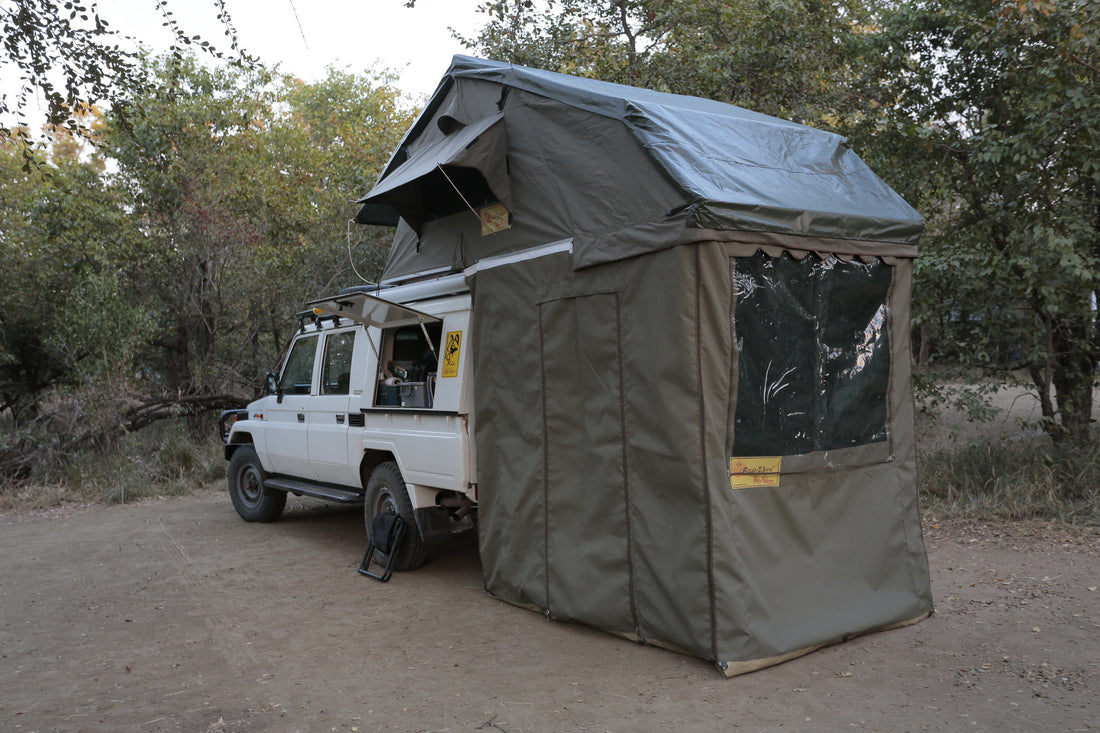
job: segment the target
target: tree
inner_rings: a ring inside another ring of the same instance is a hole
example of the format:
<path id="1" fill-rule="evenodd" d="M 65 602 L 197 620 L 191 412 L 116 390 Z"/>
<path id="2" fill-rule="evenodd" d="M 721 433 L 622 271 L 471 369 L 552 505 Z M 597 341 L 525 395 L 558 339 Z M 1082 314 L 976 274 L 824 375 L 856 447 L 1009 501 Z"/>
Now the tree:
<path id="1" fill-rule="evenodd" d="M 860 0 L 542 0 L 493 0 L 482 7 L 489 19 L 475 38 L 460 40 L 490 58 L 664 91 L 716 99 L 787 119 L 837 129 L 846 117 L 862 109 L 862 96 L 854 84 L 859 78 L 851 66 L 869 12 Z"/>
<path id="2" fill-rule="evenodd" d="M 133 101 L 146 110 L 124 127 L 113 111 L 83 110 L 85 138 L 54 127 L 35 153 L 42 162 L 40 171 L 21 171 L 23 159 L 15 141 L 0 142 L 0 266 L 6 275 L 0 297 L 0 417 L 22 436 L 10 462 L 1 444 L 0 466 L 27 467 L 26 452 L 42 442 L 37 427 L 64 407 L 64 430 L 48 429 L 50 442 L 62 434 L 67 448 L 80 446 L 84 437 L 98 444 L 163 417 L 189 417 L 197 429 L 207 411 L 241 404 L 256 395 L 292 331 L 290 316 L 307 300 L 331 293 L 359 277 L 378 278 L 388 246 L 388 231 L 357 228 L 357 242 L 348 242 L 348 222 L 413 116 L 387 75 L 333 71 L 313 85 L 258 69 L 207 69 L 194 57 L 143 59 L 146 93 Z"/>
<path id="3" fill-rule="evenodd" d="M 1012 359 L 1026 366 L 1042 407 L 1045 427 L 1058 443 L 1082 444 L 1089 439 L 1095 366 L 1100 356 L 1100 333 L 1096 305 L 1100 281 L 1100 4 L 1095 0 L 1056 3 L 1043 0 L 953 0 L 905 5 L 884 13 L 877 58 L 886 60 L 879 99 L 901 160 L 930 175 L 907 193 L 931 215 L 918 276 L 918 292 L 925 292 L 922 318 L 941 323 L 948 341 L 959 341 L 958 350 L 987 363 Z"/>
<path id="4" fill-rule="evenodd" d="M 375 229 L 353 252 L 346 238 L 355 199 L 368 189 L 411 117 L 385 76 L 362 76 L 334 70 L 315 86 L 259 69 L 206 69 L 190 58 L 166 57 L 150 61 L 151 92 L 135 100 L 146 112 L 125 131 L 113 118 L 106 131 L 104 151 L 118 162 L 119 179 L 129 191 L 133 215 L 151 249 L 142 278 L 160 285 L 144 293 L 159 322 L 159 334 L 145 360 L 157 369 L 165 387 L 178 395 L 254 394 L 289 336 L 288 316 L 304 301 L 323 294 L 335 282 L 347 282 L 352 265 L 377 278 L 387 243 Z"/>
<path id="5" fill-rule="evenodd" d="M 27 112 L 36 94 L 40 94 L 46 103 L 45 121 L 48 126 L 65 128 L 74 135 L 83 135 L 89 131 L 74 112 L 84 105 L 95 104 L 110 106 L 120 122 L 125 123 L 132 109 L 128 103 L 135 96 L 146 90 L 136 41 L 113 30 L 107 20 L 101 16 L 94 0 L 6 0 L 0 3 L 0 67 L 13 66 L 22 85 L 13 106 L 5 95 L 0 96 L 0 119 L 8 120 L 14 113 L 18 123 L 12 127 L 0 126 L 0 140 L 17 141 L 24 160 L 23 167 L 27 171 L 36 161 Z M 173 35 L 172 54 L 180 58 L 186 49 L 199 47 L 218 59 L 228 58 L 209 42 L 196 35 L 189 35 L 175 20 L 167 0 L 150 0 L 150 11 L 158 12 Z M 229 56 L 235 63 L 252 64 L 256 61 L 239 48 L 235 29 L 224 0 L 214 0 L 217 19 L 224 27 L 232 52 Z"/>
<path id="6" fill-rule="evenodd" d="M 121 356 L 142 333 L 140 323 L 124 306 L 125 283 L 119 277 L 137 239 L 127 234 L 121 193 L 103 180 L 103 162 L 93 156 L 86 160 L 77 141 L 62 128 L 52 128 L 40 150 L 48 176 L 21 171 L 22 156 L 13 143 L 0 144 L 0 268 L 5 274 L 5 286 L 0 294 L 0 411 L 9 409 L 17 422 L 35 419 L 42 394 L 48 390 L 92 381 L 116 369 Z M 97 110 L 85 110 L 82 122 L 88 130 L 96 127 Z"/>

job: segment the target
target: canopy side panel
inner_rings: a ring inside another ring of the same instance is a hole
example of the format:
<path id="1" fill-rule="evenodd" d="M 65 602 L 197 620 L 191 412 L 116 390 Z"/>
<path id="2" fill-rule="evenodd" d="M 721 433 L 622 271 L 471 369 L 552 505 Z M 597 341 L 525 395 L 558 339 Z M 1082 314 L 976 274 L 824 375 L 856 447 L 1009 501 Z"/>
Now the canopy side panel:
<path id="1" fill-rule="evenodd" d="M 421 248 L 418 234 L 403 220 L 398 223 L 382 278 L 383 283 L 420 273 L 435 272 L 449 272 L 458 271 L 460 263 L 456 262 L 456 252 L 453 247 L 435 247 L 426 250 Z"/>
<path id="2" fill-rule="evenodd" d="M 807 271 L 829 267 L 828 261 L 811 262 L 811 254 L 801 272 L 777 260 L 773 298 L 788 297 L 796 309 L 767 308 L 768 313 L 799 313 L 810 344 L 807 358 L 820 360 L 811 382 L 833 390 L 815 403 L 788 399 L 784 414 L 752 427 L 736 418 L 757 410 L 736 401 L 782 398 L 786 391 L 806 388 L 770 373 L 764 382 L 745 364 L 746 340 L 768 338 L 769 329 L 785 332 L 800 326 L 783 322 L 742 323 L 754 310 L 737 310 L 737 298 L 746 298 L 750 284 L 738 281 L 748 272 L 759 272 L 759 267 L 737 267 L 746 257 L 728 258 L 730 308 L 722 320 L 734 323 L 736 348 L 729 363 L 735 403 L 728 417 L 729 455 L 741 460 L 781 458 L 781 471 L 772 486 L 765 481 L 753 486 L 713 476 L 711 483 L 719 663 L 728 663 L 727 673 L 749 670 L 845 637 L 921 618 L 931 610 L 929 580 L 916 501 L 908 316 L 912 261 L 903 258 L 891 266 L 888 288 L 881 290 L 882 263 L 836 267 L 827 278 L 834 290 L 799 283 Z M 848 395 L 872 403 L 858 416 L 856 431 L 830 423 L 837 418 L 834 400 L 845 399 L 844 390 L 883 382 L 859 371 L 881 373 L 883 355 L 875 345 L 888 348 L 890 359 L 885 395 L 876 386 L 864 397 Z M 754 359 L 780 357 L 787 346 L 755 351 Z M 768 451 L 758 432 L 774 435 L 776 450 Z M 884 310 L 888 338 L 875 332 Z M 843 357 L 845 343 L 855 344 L 849 360 Z M 736 431 L 743 428 L 753 434 L 739 442 Z M 777 294 L 785 277 L 793 291 Z M 814 414 L 820 405 L 829 405 L 826 417 Z M 840 371 L 852 379 L 834 385 Z M 836 312 L 847 297 L 847 314 Z M 728 246 L 716 249 L 730 255 L 735 249 Z M 802 445 L 808 453 L 788 452 Z M 820 322 L 807 316 L 816 310 Z"/>
<path id="3" fill-rule="evenodd" d="M 917 486 L 917 456 L 915 432 L 915 402 L 912 383 L 913 379 L 910 325 L 912 321 L 911 306 L 915 264 L 913 260 L 900 260 L 898 264 L 890 295 L 894 354 L 888 405 L 895 458 L 894 462 L 899 489 L 897 510 L 902 517 L 907 554 L 907 563 L 912 575 L 911 583 L 918 608 L 930 614 L 933 606 L 926 549 L 924 544 Z"/>
<path id="4" fill-rule="evenodd" d="M 483 270 L 474 277 L 471 334 L 475 396 L 474 419 L 478 470 L 479 548 L 486 589 L 498 598 L 542 611 L 548 609 L 546 563 L 547 530 L 546 475 L 538 309 L 536 294 L 542 290 L 546 281 L 567 276 L 571 268 L 568 255 L 557 255 L 514 265 Z"/>
<path id="5" fill-rule="evenodd" d="M 553 299 L 539 304 L 539 330 L 542 359 L 543 408 L 545 431 L 545 487 L 547 515 L 547 551 L 549 612 L 557 618 L 577 619 L 605 629 L 630 630 L 636 627 L 631 596 L 629 517 L 626 499 L 629 489 L 625 470 L 626 438 L 623 417 L 619 294 L 612 292 Z"/>
<path id="6" fill-rule="evenodd" d="M 728 353 L 729 325 L 722 331 L 699 319 L 700 306 L 706 307 L 708 274 L 697 265 L 695 246 L 681 246 L 622 262 L 627 279 L 623 290 L 624 370 L 635 585 L 640 635 L 649 642 L 665 644 L 707 659 L 713 659 L 712 590 L 709 583 L 707 476 L 714 463 L 707 453 L 714 449 L 721 470 L 726 421 L 720 420 L 718 449 L 703 447 L 713 426 L 703 423 L 700 406 L 715 399 L 725 405 L 729 387 L 700 381 L 716 369 L 703 366 L 715 357 L 724 366 Z"/>
<path id="7" fill-rule="evenodd" d="M 475 357 L 481 546 L 487 590 L 500 598 L 609 630 L 714 658 L 707 569 L 707 530 L 698 362 L 701 335 L 696 329 L 696 276 L 693 247 L 682 247 L 649 256 L 575 272 L 567 256 L 544 257 L 477 273 L 474 302 L 477 351 Z"/>

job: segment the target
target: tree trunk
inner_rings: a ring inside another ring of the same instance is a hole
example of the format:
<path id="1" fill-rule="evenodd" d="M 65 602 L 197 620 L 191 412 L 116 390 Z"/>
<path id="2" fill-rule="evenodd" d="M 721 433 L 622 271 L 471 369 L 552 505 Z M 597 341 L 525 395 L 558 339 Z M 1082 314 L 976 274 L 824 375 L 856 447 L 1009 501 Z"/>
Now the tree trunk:
<path id="1" fill-rule="evenodd" d="M 1084 446 L 1089 441 L 1093 400 L 1093 384 L 1094 370 L 1089 319 L 1072 317 L 1053 320 L 1052 341 L 1053 349 L 1049 356 L 1052 365 L 1051 380 L 1055 388 L 1060 419 L 1056 430 L 1052 435 L 1056 443 L 1075 446 Z"/>

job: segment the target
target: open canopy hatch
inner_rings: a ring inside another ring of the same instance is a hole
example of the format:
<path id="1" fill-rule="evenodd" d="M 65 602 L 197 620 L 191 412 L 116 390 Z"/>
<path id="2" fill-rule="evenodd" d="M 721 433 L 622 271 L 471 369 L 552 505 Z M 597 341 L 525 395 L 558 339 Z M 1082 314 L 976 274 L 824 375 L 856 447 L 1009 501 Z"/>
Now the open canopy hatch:
<path id="1" fill-rule="evenodd" d="M 306 304 L 315 311 L 347 318 L 371 326 L 386 328 L 440 322 L 439 318 L 377 296 L 360 292 L 356 292 L 317 300 Z"/>

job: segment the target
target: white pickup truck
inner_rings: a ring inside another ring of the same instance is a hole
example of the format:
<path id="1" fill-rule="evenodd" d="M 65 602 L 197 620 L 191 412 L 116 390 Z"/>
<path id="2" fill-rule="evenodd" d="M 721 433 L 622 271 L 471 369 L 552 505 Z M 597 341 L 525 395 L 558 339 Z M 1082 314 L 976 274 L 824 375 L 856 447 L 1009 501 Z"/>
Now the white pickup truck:
<path id="1" fill-rule="evenodd" d="M 472 297 L 462 274 L 385 289 L 351 288 L 336 296 L 306 304 L 310 309 L 298 315 L 299 326 L 278 374 L 267 374 L 267 395 L 242 410 L 224 412 L 220 425 L 227 461 L 229 494 L 239 515 L 247 521 L 270 522 L 281 516 L 288 493 L 347 503 L 363 503 L 368 535 L 377 514 L 398 513 L 407 527 L 391 566 L 398 571 L 415 569 L 424 562 L 428 546 L 476 525 L 477 484 L 471 418 L 473 395 L 468 339 Z M 374 558 L 384 565 L 389 558 L 382 555 Z"/>

